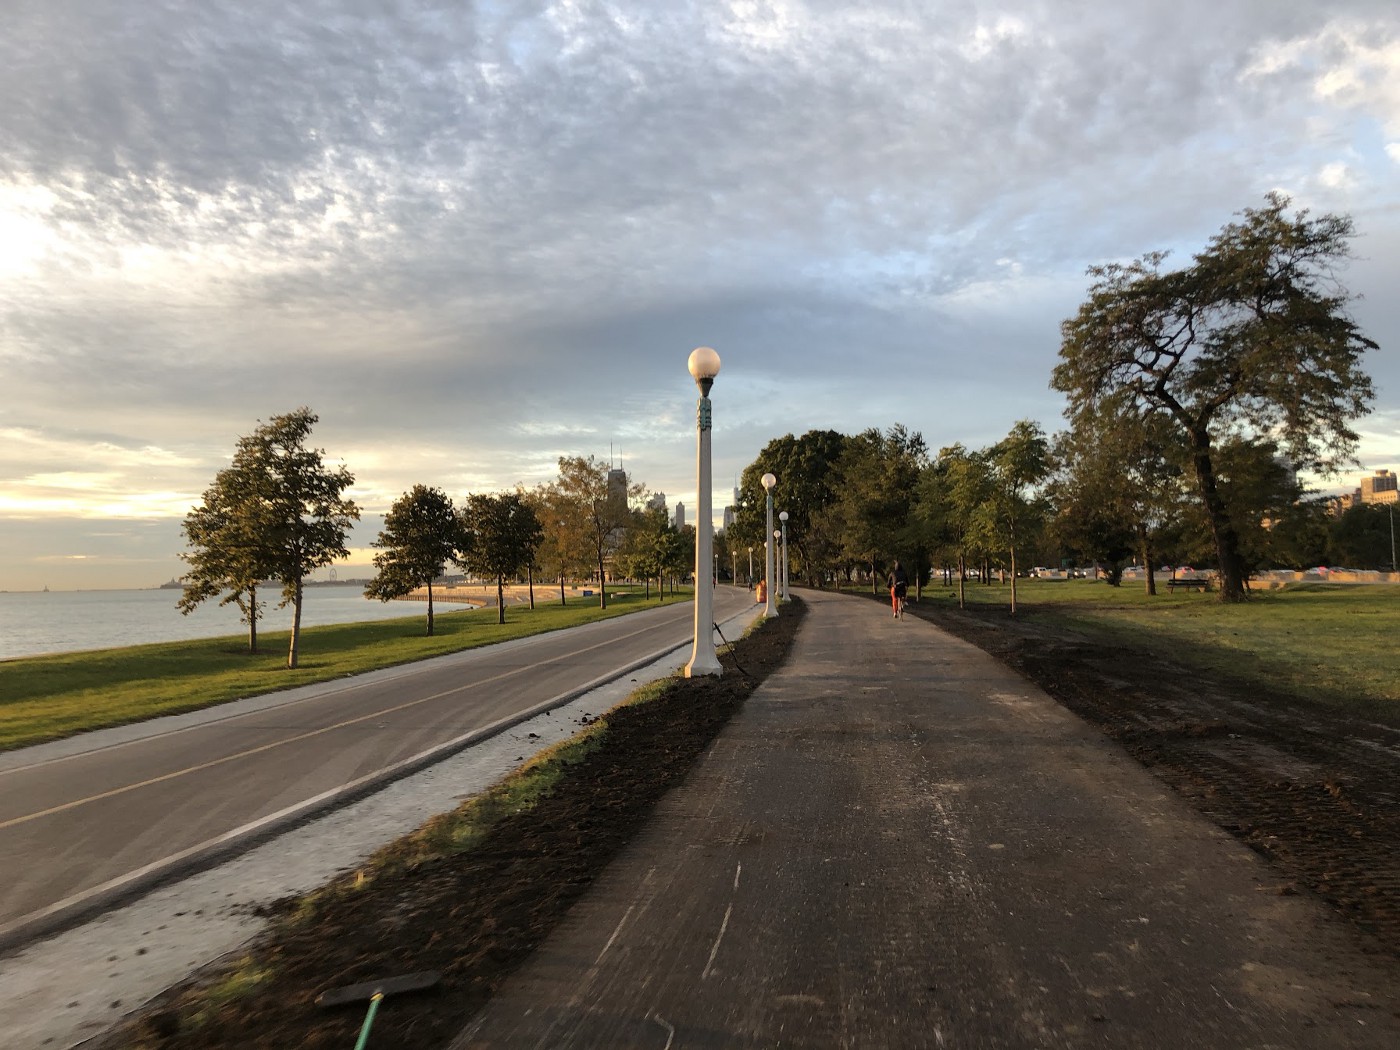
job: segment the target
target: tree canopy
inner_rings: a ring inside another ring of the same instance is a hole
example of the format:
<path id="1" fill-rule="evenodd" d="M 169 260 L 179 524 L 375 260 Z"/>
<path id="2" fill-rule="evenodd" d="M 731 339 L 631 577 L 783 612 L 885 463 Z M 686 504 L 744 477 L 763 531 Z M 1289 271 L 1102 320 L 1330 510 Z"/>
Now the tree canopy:
<path id="1" fill-rule="evenodd" d="M 535 512 L 519 492 L 469 495 L 460 515 L 461 544 L 457 557 L 465 567 L 481 576 L 494 577 L 497 583 L 498 623 L 505 623 L 504 586 L 506 578 L 524 569 L 533 562 L 542 537 L 542 530 Z"/>
<path id="2" fill-rule="evenodd" d="M 1061 361 L 1052 374 L 1052 386 L 1068 395 L 1072 424 L 1106 411 L 1164 412 L 1174 423 L 1188 451 L 1197 490 L 1214 537 L 1224 600 L 1237 600 L 1245 596 L 1246 571 L 1239 536 L 1216 478 L 1215 454 L 1221 443 L 1231 438 L 1276 438 L 1294 467 L 1330 471 L 1353 458 L 1357 437 L 1349 423 L 1368 411 L 1374 392 L 1361 358 L 1377 344 L 1363 335 L 1345 312 L 1350 297 L 1336 279 L 1336 269 L 1348 257 L 1353 228 L 1350 218 L 1334 215 L 1286 214 L 1289 199 L 1273 193 L 1262 208 L 1245 210 L 1240 220 L 1226 225 L 1184 270 L 1164 271 L 1165 252 L 1152 252 L 1131 263 L 1093 267 L 1090 297 L 1062 327 Z"/>
<path id="3" fill-rule="evenodd" d="M 247 594 L 255 583 L 252 574 L 282 583 L 281 606 L 293 605 L 293 618 L 287 667 L 297 667 L 305 579 L 315 570 L 348 555 L 346 541 L 351 521 L 359 519 L 359 507 L 343 494 L 355 480 L 344 465 L 333 469 L 324 464 L 324 450 L 308 448 L 307 441 L 318 417 L 307 406 L 273 418 L 237 442 L 231 466 L 218 474 L 202 505 L 193 509 L 186 521 L 186 537 L 194 547 L 186 559 L 195 567 L 183 600 L 195 601 L 226 589 Z"/>
<path id="4" fill-rule="evenodd" d="M 427 635 L 434 635 L 433 581 L 443 574 L 448 562 L 454 559 L 462 543 L 459 517 L 451 499 L 440 489 L 419 484 L 399 498 L 386 514 L 384 527 L 372 545 L 382 551 L 373 557 L 378 573 L 365 590 L 366 596 L 384 601 L 402 597 L 421 587 L 427 588 Z"/>

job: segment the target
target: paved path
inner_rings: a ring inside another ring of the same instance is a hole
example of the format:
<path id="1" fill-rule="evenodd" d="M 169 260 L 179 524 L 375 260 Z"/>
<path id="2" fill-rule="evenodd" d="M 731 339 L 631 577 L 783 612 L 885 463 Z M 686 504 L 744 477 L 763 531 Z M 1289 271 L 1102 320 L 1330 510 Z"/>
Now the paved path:
<path id="1" fill-rule="evenodd" d="M 811 610 L 788 664 L 753 696 L 683 787 L 665 799 L 647 828 L 453 1047 L 834 1047 L 1393 1048 L 1400 1045 L 1400 977 L 1395 966 L 1363 953 L 1347 928 L 1311 899 L 1278 895 L 1275 879 L 1257 856 L 1199 817 L 1133 761 L 1030 684 L 977 650 L 916 619 L 895 622 L 866 600 L 803 592 Z"/>
<path id="2" fill-rule="evenodd" d="M 548 709 L 671 649 L 693 632 L 693 604 L 676 603 L 618 618 L 132 726 L 89 734 L 0 756 L 0 948 L 8 947 L 173 873 L 194 866 L 445 756 L 537 711 Z M 721 587 L 715 596 L 719 618 L 753 607 L 747 591 Z"/>

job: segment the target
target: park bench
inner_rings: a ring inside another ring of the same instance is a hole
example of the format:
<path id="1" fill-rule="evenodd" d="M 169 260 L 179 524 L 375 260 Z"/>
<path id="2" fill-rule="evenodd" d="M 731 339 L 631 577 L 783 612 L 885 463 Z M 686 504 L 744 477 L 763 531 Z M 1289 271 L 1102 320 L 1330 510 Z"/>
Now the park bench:
<path id="1" fill-rule="evenodd" d="M 1170 593 L 1178 588 L 1189 590 L 1209 591 L 1211 587 L 1211 582 L 1209 578 L 1173 578 L 1166 582 Z"/>

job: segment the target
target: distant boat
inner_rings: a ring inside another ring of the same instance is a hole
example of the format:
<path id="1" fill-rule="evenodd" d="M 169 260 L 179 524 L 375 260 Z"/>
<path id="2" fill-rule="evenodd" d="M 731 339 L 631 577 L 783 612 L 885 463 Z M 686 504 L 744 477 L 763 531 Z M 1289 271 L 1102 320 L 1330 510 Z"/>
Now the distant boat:
<path id="1" fill-rule="evenodd" d="M 159 584 L 159 589 L 183 589 L 184 585 L 176 578 L 173 578 L 169 581 L 160 585 Z"/>

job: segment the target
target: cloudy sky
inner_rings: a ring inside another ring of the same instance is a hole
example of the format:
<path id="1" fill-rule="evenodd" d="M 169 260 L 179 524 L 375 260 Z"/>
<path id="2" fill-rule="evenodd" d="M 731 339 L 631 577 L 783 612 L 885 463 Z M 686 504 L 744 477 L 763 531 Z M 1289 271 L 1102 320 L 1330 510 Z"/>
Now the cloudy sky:
<path id="1" fill-rule="evenodd" d="M 0 44 L 0 589 L 152 586 L 181 571 L 179 521 L 257 421 L 307 404 L 322 417 L 312 440 L 353 471 L 366 517 L 353 542 L 367 547 L 388 504 L 415 482 L 441 486 L 454 496 L 552 479 L 559 455 L 618 456 L 636 480 L 694 507 L 694 391 L 685 363 L 693 346 L 714 345 L 724 362 L 714 390 L 716 506 L 766 441 L 785 432 L 907 425 L 936 447 L 993 443 L 1024 417 L 1058 430 L 1064 401 L 1047 387 L 1063 320 L 1084 297 L 1087 266 L 1168 248 L 1183 262 L 1236 213 L 1280 189 L 1303 208 L 1350 213 L 1360 234 L 1345 279 L 1362 329 L 1383 347 L 1369 362 L 1380 396 L 1362 427 L 1365 470 L 1400 463 L 1400 5 L 1393 0 L 695 0 L 477 0 L 6 0 Z"/>

